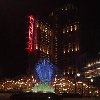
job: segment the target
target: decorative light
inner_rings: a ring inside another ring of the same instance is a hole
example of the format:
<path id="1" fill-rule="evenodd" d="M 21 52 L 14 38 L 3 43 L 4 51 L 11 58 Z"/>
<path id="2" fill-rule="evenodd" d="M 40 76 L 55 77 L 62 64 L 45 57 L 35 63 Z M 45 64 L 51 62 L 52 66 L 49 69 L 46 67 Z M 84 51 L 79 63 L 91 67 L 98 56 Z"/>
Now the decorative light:
<path id="1" fill-rule="evenodd" d="M 53 65 L 49 60 L 45 59 L 41 59 L 38 63 L 37 65 L 36 63 L 36 71 L 40 80 L 43 82 L 50 82 L 52 78 L 53 72 Z"/>
<path id="2" fill-rule="evenodd" d="M 28 42 L 28 47 L 27 48 L 29 52 L 35 52 L 33 51 L 37 49 L 37 28 L 35 24 L 35 20 L 33 16 L 31 15 L 27 18 L 29 18 L 29 25 L 30 23 L 29 28 L 28 36 L 28 40 L 27 44 Z M 34 44 L 33 45 L 33 43 L 34 43 Z"/>

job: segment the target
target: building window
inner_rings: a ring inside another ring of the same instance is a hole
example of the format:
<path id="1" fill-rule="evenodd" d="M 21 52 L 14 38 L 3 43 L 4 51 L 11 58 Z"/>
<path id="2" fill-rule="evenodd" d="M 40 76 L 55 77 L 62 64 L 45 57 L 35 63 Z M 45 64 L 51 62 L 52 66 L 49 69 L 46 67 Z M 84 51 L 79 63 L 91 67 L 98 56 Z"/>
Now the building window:
<path id="1" fill-rule="evenodd" d="M 67 32 L 69 32 L 69 28 L 67 28 Z"/>
<path id="2" fill-rule="evenodd" d="M 70 27 L 70 31 L 73 31 L 73 27 L 71 25 Z"/>
<path id="3" fill-rule="evenodd" d="M 77 25 L 74 25 L 75 30 L 77 30 Z"/>
<path id="4" fill-rule="evenodd" d="M 65 55 L 65 50 L 63 52 Z"/>
<path id="5" fill-rule="evenodd" d="M 77 47 L 75 47 L 75 51 L 78 51 Z"/>
<path id="6" fill-rule="evenodd" d="M 63 29 L 63 35 L 65 33 L 65 29 Z"/>

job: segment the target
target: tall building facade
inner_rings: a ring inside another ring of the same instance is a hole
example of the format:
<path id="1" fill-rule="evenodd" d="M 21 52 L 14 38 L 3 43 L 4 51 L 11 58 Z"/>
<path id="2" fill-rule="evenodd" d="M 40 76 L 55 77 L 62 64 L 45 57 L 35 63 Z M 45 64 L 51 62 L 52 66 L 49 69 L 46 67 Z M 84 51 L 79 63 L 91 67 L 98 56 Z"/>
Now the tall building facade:
<path id="1" fill-rule="evenodd" d="M 28 17 L 28 24 L 29 28 L 28 26 L 27 42 L 27 46 L 26 50 L 28 51 L 29 65 L 28 73 L 29 71 L 29 73 L 33 73 L 32 67 L 34 70 L 34 66 L 39 60 L 40 59 L 46 58 L 47 59 L 52 60 L 53 50 L 53 30 L 51 30 L 49 25 L 40 21 L 36 16 L 31 15 L 29 16 Z"/>
<path id="2" fill-rule="evenodd" d="M 68 72 L 69 74 L 69 72 L 73 73 L 76 72 L 77 67 L 79 66 L 78 61 L 78 60 L 80 53 L 80 18 L 78 8 L 76 7 L 72 4 L 67 4 L 65 5 L 61 8 L 56 9 L 52 12 L 50 14 L 47 20 L 50 25 L 52 30 L 54 30 L 53 41 L 54 42 L 53 47 L 54 48 L 53 51 L 53 59 L 54 63 L 58 65 L 61 69 L 66 70 L 72 70 Z"/>
<path id="3" fill-rule="evenodd" d="M 38 45 L 38 49 L 40 52 L 40 58 L 46 58 L 51 60 L 52 59 L 53 47 L 53 30 L 51 30 L 49 25 L 44 23 L 40 21 L 38 21 L 38 31 L 37 32 L 38 36 L 37 34 Z"/>
<path id="4" fill-rule="evenodd" d="M 47 58 L 51 60 L 53 64 L 57 65 L 63 72 L 64 70 L 68 73 L 66 74 L 74 74 L 79 70 L 77 70 L 80 65 L 81 58 L 80 53 L 80 18 L 78 8 L 76 7 L 72 4 L 67 4 L 62 7 L 57 9 L 56 9 L 50 13 L 50 14 L 45 20 L 45 22 L 42 22 L 41 20 L 34 17 L 33 17 L 34 21 L 32 22 L 30 22 L 32 15 L 30 18 L 29 16 L 29 23 L 30 23 L 29 30 L 29 37 L 32 36 L 31 43 L 28 39 L 28 48 L 33 48 L 33 50 L 28 50 L 31 51 L 31 56 L 35 52 L 33 51 L 38 51 L 38 56 L 36 54 L 36 57 L 34 59 L 38 57 L 38 58 Z M 31 32 L 34 35 L 30 35 L 30 30 Z M 33 26 L 31 25 L 33 22 Z"/>
<path id="5" fill-rule="evenodd" d="M 83 69 L 83 73 L 84 71 L 85 78 L 89 79 L 98 77 L 99 79 L 100 75 L 100 58 L 99 54 L 94 55 L 96 56 L 90 57 L 92 56 L 88 57 L 88 58 L 84 68 Z"/>

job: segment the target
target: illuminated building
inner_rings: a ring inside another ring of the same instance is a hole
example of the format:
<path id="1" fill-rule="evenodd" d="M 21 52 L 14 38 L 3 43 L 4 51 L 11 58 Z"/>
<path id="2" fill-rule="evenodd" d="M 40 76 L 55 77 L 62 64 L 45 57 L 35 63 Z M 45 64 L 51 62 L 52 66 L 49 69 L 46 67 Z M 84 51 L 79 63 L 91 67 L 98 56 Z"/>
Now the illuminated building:
<path id="1" fill-rule="evenodd" d="M 58 93 L 66 93 L 75 94 L 79 94 L 83 96 L 99 96 L 99 88 L 92 86 L 94 85 L 89 85 L 88 82 L 84 81 L 78 80 L 75 82 L 73 78 L 69 78 L 65 75 L 63 76 L 59 78 L 58 79 L 57 75 L 52 83 L 54 88 L 55 88 L 55 92 Z"/>
<path id="2" fill-rule="evenodd" d="M 100 87 L 99 81 L 100 77 L 100 57 L 98 53 L 97 55 L 96 51 L 94 54 L 93 52 L 91 56 L 91 52 L 90 54 L 88 54 L 87 60 L 83 69 L 84 76 L 87 80 L 91 82 L 91 84 L 93 84 L 95 86 Z"/>
<path id="3" fill-rule="evenodd" d="M 80 20 L 79 15 L 78 8 L 76 7 L 72 4 L 67 4 L 65 5 L 64 6 L 64 7 L 56 9 L 52 12 L 50 14 L 48 19 L 47 20 L 47 21 L 50 25 L 52 30 L 54 31 L 53 38 L 53 59 L 54 63 L 58 65 L 63 70 L 67 70 L 71 69 L 72 71 L 68 73 L 72 73 L 75 74 L 77 70 L 77 67 L 81 66 L 78 64 L 81 62 L 77 61 L 80 59 Z"/>
<path id="4" fill-rule="evenodd" d="M 31 15 L 32 16 L 27 17 L 29 18 L 29 26 L 28 39 L 27 46 L 26 50 L 27 48 L 29 52 L 34 53 L 34 51 L 38 50 L 46 54 L 47 56 L 48 54 L 47 58 L 50 54 L 51 56 L 52 46 L 51 48 L 52 44 L 52 36 L 53 32 L 50 28 L 49 25 L 46 24 L 42 22 L 35 17 Z"/>
<path id="5" fill-rule="evenodd" d="M 45 18 L 45 22 L 43 22 L 39 19 L 35 17 L 33 17 L 34 20 L 31 21 L 29 20 L 30 25 L 29 26 L 29 37 L 28 48 L 32 48 L 32 50 L 29 49 L 29 51 L 31 51 L 30 55 L 31 55 L 29 64 L 30 63 L 32 65 L 29 65 L 33 67 L 35 65 L 31 62 L 35 62 L 32 59 L 34 58 L 35 60 L 38 56 L 39 59 L 43 58 L 47 58 L 50 59 L 51 62 L 56 65 L 61 69 L 61 73 L 64 69 L 65 70 L 67 74 L 73 74 L 73 76 L 78 72 L 78 68 L 79 70 L 81 65 L 82 67 L 82 59 L 84 60 L 84 56 L 83 59 L 81 56 L 81 51 L 80 44 L 81 46 L 80 39 L 80 21 L 78 8 L 76 7 L 72 4 L 67 4 L 63 6 L 65 7 L 59 8 L 50 13 L 49 18 L 48 16 L 46 20 Z M 33 33 L 32 36 L 34 38 L 30 38 L 30 34 L 31 32 Z M 37 55 L 35 57 L 35 55 L 34 51 L 38 51 Z M 31 23 L 33 21 L 33 25 L 32 27 Z M 33 29 L 32 28 L 33 26 Z"/>
<path id="6" fill-rule="evenodd" d="M 53 81 L 52 81 L 50 86 L 48 88 L 48 85 L 46 84 L 41 84 L 41 82 L 39 86 L 39 84 L 35 78 L 31 75 L 29 76 L 25 76 L 21 77 L 17 78 L 19 77 L 12 79 L 6 79 L 1 81 L 0 79 L 0 92 L 17 92 L 18 94 L 18 91 L 26 93 L 24 92 L 37 92 L 38 87 L 40 92 L 41 90 L 45 89 L 43 90 L 48 91 L 49 88 L 49 93 L 51 91 L 52 93 L 52 89 L 55 89 L 55 93 L 66 93 L 75 94 L 75 89 L 76 91 L 76 93 L 81 95 L 84 96 L 90 96 L 88 97 L 95 96 L 100 96 L 100 89 L 92 85 L 90 85 L 86 82 L 84 80 L 84 82 L 80 80 L 77 80 L 76 84 L 73 79 L 74 78 L 68 78 L 67 76 L 63 76 L 58 78 L 58 76 L 54 77 Z M 51 88 L 52 87 L 54 88 Z"/>
<path id="7" fill-rule="evenodd" d="M 79 32 L 79 22 L 76 22 L 72 23 L 68 25 L 66 25 L 63 29 L 63 42 L 62 40 L 63 46 L 63 59 L 62 57 L 63 64 L 67 69 L 68 72 L 67 73 L 69 72 L 69 74 L 75 74 L 76 71 L 77 73 L 77 69 L 79 66 L 77 59 L 78 60 L 79 59 L 80 47 L 80 42 L 79 38 L 80 40 L 79 34 L 80 30 Z"/>
<path id="8" fill-rule="evenodd" d="M 52 53 L 53 46 L 52 48 L 53 40 L 52 42 L 53 38 L 53 30 L 50 29 L 50 26 L 40 21 L 38 21 L 38 25 L 36 26 L 38 26 L 37 31 L 37 35 L 38 33 L 37 37 L 38 43 L 37 41 L 38 45 L 38 50 L 40 51 L 40 55 L 41 57 L 39 58 L 47 58 L 51 59 Z"/>
<path id="9" fill-rule="evenodd" d="M 99 77 L 100 75 L 100 58 L 96 58 L 94 59 L 90 59 L 92 60 L 88 61 L 87 65 L 84 67 L 84 71 L 85 77 L 91 79 L 92 78 Z"/>
<path id="10" fill-rule="evenodd" d="M 33 73 L 33 70 L 31 69 L 35 69 L 33 67 L 38 60 L 42 58 L 44 58 L 42 59 L 46 58 L 50 60 L 53 60 L 51 59 L 52 55 L 52 51 L 53 47 L 52 48 L 53 40 L 53 32 L 50 28 L 48 24 L 41 22 L 41 20 L 40 20 L 35 16 L 32 15 L 28 16 L 28 25 L 29 23 L 27 38 L 27 48 L 26 48 L 28 52 L 29 60 L 29 66 L 28 73 Z"/>

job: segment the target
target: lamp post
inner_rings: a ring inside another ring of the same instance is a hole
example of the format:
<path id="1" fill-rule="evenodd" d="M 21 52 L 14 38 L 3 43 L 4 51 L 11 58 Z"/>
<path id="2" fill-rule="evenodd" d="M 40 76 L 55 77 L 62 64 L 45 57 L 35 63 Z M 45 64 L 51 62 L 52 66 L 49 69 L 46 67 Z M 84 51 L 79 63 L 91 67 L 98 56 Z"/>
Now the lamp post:
<path id="1" fill-rule="evenodd" d="M 79 77 L 80 77 L 80 73 L 77 73 L 76 76 Z"/>
<path id="2" fill-rule="evenodd" d="M 91 77 L 90 82 L 93 83 L 94 81 L 93 77 L 92 79 Z M 91 91 L 93 97 L 93 88 L 91 88 Z M 93 84 L 92 83 L 92 85 L 93 85 Z"/>
<path id="3" fill-rule="evenodd" d="M 90 81 L 91 82 L 95 81 L 91 78 Z"/>
<path id="4" fill-rule="evenodd" d="M 76 85 L 77 81 L 77 77 L 80 77 L 80 73 L 76 73 L 75 78 L 75 95 L 77 92 L 77 83 Z"/>

